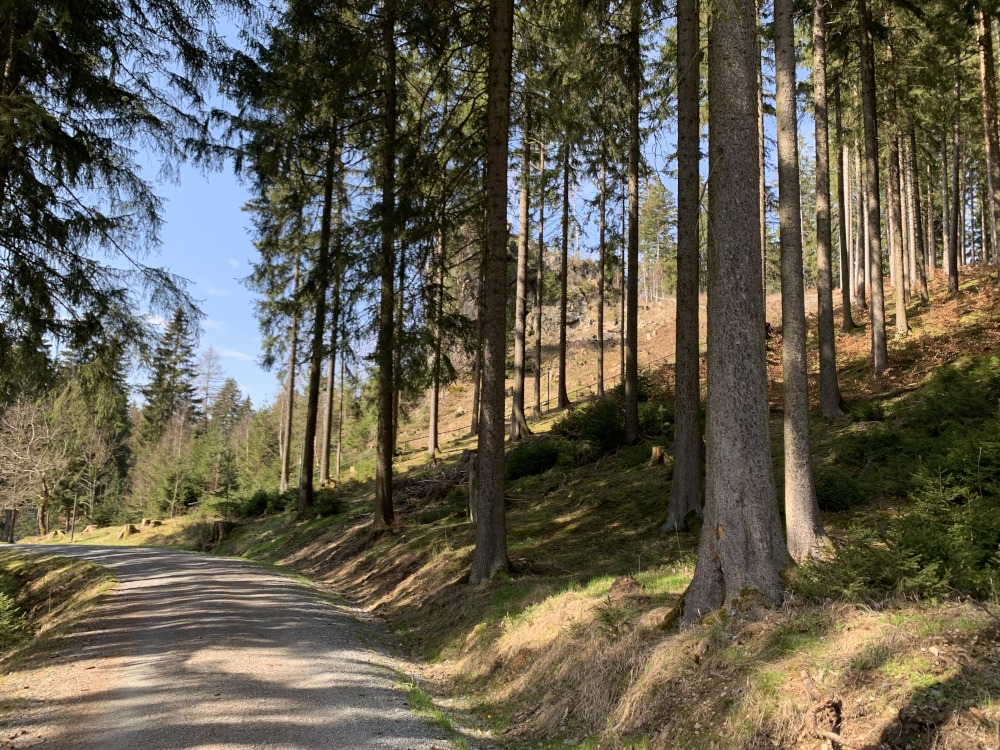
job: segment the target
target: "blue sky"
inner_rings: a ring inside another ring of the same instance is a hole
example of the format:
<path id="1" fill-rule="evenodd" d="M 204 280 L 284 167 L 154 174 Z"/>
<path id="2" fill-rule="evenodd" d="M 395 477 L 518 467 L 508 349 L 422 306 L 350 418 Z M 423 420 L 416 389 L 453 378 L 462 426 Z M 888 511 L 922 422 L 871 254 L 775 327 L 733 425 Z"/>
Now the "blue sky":
<path id="1" fill-rule="evenodd" d="M 212 345 L 218 354 L 226 374 L 236 379 L 243 393 L 250 396 L 256 407 L 273 401 L 278 390 L 276 375 L 265 371 L 257 364 L 260 356 L 260 337 L 253 309 L 253 296 L 240 280 L 249 273 L 256 253 L 247 230 L 248 221 L 240 209 L 250 196 L 246 188 L 238 183 L 231 170 L 207 174 L 188 166 L 181 168 L 181 182 L 159 184 L 155 191 L 165 199 L 163 214 L 162 244 L 158 256 L 149 259 L 150 264 L 162 266 L 190 281 L 189 291 L 206 316 L 201 320 L 200 352 Z"/>

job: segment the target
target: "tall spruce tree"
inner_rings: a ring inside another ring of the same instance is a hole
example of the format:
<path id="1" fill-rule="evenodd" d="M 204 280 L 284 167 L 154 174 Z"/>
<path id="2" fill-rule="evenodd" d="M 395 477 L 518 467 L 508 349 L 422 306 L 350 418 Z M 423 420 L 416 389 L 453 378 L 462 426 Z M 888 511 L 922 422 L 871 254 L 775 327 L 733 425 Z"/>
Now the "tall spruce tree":
<path id="1" fill-rule="evenodd" d="M 150 382 L 140 390 L 145 402 L 142 411 L 140 437 L 144 443 L 151 444 L 159 440 L 168 423 L 175 414 L 183 410 L 187 419 L 196 419 L 201 403 L 195 383 L 197 376 L 194 354 L 195 350 L 196 334 L 189 316 L 183 308 L 177 308 L 167 325 L 151 357 L 148 367 L 151 374 Z"/>

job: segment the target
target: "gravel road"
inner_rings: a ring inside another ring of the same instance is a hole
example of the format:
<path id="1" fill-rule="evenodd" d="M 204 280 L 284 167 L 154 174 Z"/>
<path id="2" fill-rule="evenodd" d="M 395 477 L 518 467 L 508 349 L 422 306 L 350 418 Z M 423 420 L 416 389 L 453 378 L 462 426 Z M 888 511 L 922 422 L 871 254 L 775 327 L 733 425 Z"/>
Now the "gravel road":
<path id="1" fill-rule="evenodd" d="M 4 678 L 12 691 L 27 690 L 5 719 L 2 740 L 17 748 L 39 745 L 56 750 L 243 750 L 247 749 L 302 750 L 345 748 L 424 750 L 453 746 L 412 713 L 368 627 L 299 582 L 244 562 L 168 550 L 54 545 L 24 550 L 84 558 L 110 568 L 121 583 L 79 630 L 60 644 L 61 655 L 42 671 Z"/>

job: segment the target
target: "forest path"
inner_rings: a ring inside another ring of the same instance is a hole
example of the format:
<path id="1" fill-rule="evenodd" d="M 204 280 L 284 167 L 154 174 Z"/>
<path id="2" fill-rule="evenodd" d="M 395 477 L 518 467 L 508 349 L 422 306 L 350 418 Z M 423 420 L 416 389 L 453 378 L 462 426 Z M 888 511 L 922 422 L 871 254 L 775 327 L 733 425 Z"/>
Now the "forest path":
<path id="1" fill-rule="evenodd" d="M 163 549 L 66 546 L 54 545 L 24 550 L 83 558 L 110 568 L 120 583 L 79 629 L 60 640 L 58 657 L 2 677 L 8 712 L 0 728 L 0 747 L 24 748 L 39 745 L 57 750 L 207 750 L 357 748 L 416 750 L 453 747 L 441 734 L 412 714 L 372 630 L 316 592 L 294 580 L 245 562 Z"/>

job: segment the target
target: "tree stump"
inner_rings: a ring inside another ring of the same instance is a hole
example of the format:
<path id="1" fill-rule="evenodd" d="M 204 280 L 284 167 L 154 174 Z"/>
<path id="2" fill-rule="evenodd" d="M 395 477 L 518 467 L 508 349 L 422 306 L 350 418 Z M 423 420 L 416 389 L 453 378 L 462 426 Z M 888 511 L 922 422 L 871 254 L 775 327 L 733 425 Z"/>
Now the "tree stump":
<path id="1" fill-rule="evenodd" d="M 93 533 L 97 531 L 98 527 L 94 524 L 89 525 L 83 530 L 82 535 Z"/>
<path id="2" fill-rule="evenodd" d="M 666 449 L 664 446 L 653 446 L 649 463 L 650 466 L 659 465 L 665 463 Z"/>
<path id="3" fill-rule="evenodd" d="M 135 534 L 140 533 L 139 529 L 133 524 L 125 524 L 122 528 L 117 538 L 119 540 L 125 539 L 128 536 Z"/>

